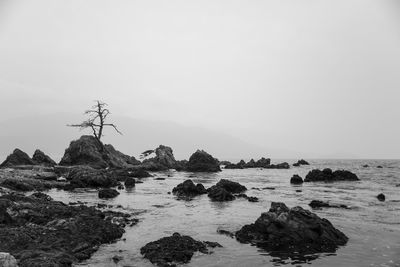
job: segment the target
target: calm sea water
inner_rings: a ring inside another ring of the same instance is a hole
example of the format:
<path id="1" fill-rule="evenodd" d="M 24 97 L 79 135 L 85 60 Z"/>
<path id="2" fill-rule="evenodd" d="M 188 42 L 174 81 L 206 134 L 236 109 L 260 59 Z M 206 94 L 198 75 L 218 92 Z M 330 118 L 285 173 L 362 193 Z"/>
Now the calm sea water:
<path id="1" fill-rule="evenodd" d="M 137 225 L 127 228 L 122 240 L 116 243 L 101 246 L 91 259 L 78 266 L 154 266 L 140 255 L 140 248 L 147 243 L 176 232 L 189 235 L 198 240 L 218 241 L 224 247 L 215 249 L 212 255 L 196 254 L 187 266 L 288 266 L 400 266 L 400 187 L 395 186 L 400 183 L 400 160 L 310 160 L 311 166 L 304 166 L 287 170 L 248 169 L 242 170 L 225 170 L 216 174 L 197 174 L 171 171 L 162 173 L 155 173 L 155 177 L 165 177 L 166 180 L 143 179 L 144 183 L 138 184 L 132 191 L 122 190 L 117 198 L 110 200 L 98 199 L 96 191 L 84 191 L 75 193 L 53 190 L 49 194 L 54 198 L 65 202 L 82 201 L 91 204 L 103 203 L 122 206 L 119 210 L 136 214 L 140 221 Z M 309 209 L 308 203 L 314 199 L 329 201 L 333 203 L 350 205 L 352 209 L 341 209 L 331 208 L 313 211 L 318 215 L 327 219 L 350 238 L 347 245 L 338 249 L 335 254 L 316 254 L 315 259 L 304 263 L 297 263 L 290 260 L 278 261 L 266 252 L 248 244 L 242 244 L 227 236 L 216 234 L 219 228 L 235 231 L 245 225 L 253 222 L 264 212 L 268 210 L 272 201 L 280 201 L 286 203 L 288 207 L 299 206 Z M 206 195 L 200 196 L 191 201 L 178 200 L 169 193 L 173 187 L 187 179 L 191 179 L 208 187 L 224 178 L 239 182 L 248 188 L 247 195 L 259 197 L 259 203 L 251 203 L 243 199 L 221 203 L 211 202 Z M 362 181 L 356 182 L 316 183 L 308 183 L 298 186 L 290 185 L 289 180 L 294 173 L 304 177 L 312 168 L 348 169 L 357 174 Z M 379 202 L 375 196 L 381 192 L 386 195 L 386 202 Z M 110 259 L 115 255 L 123 256 L 123 260 L 116 264 Z M 250 188 L 274 187 L 275 190 L 268 189 L 260 190 Z M 368 164 L 370 168 L 362 168 L 363 164 Z M 380 164 L 383 168 L 376 168 Z"/>

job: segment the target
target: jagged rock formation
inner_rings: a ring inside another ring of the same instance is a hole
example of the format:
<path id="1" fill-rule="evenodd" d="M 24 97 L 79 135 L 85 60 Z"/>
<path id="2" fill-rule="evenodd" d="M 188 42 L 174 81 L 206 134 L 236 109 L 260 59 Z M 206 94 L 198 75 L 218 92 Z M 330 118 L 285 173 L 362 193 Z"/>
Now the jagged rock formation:
<path id="1" fill-rule="evenodd" d="M 219 161 L 203 150 L 198 150 L 193 154 L 191 156 L 187 164 L 186 165 L 186 169 L 187 171 L 196 172 L 216 172 L 221 171 L 221 170 L 219 166 Z"/>
<path id="2" fill-rule="evenodd" d="M 243 160 L 235 164 L 229 164 L 225 166 L 225 169 L 235 169 L 254 168 L 258 168 L 277 169 L 286 169 L 290 168 L 290 165 L 286 162 L 281 163 L 277 164 L 271 164 L 271 160 L 268 158 L 264 158 L 264 157 L 256 161 L 252 159 L 248 162 L 247 163 Z"/>
<path id="3" fill-rule="evenodd" d="M 161 145 L 154 150 L 148 150 L 142 153 L 142 157 L 146 157 L 154 153 L 155 153 L 155 157 L 143 160 L 143 162 L 142 167 L 148 170 L 155 171 L 160 171 L 169 169 L 173 169 L 177 168 L 177 162 L 174 157 L 172 148 L 167 146 Z"/>
<path id="4" fill-rule="evenodd" d="M 294 174 L 290 180 L 290 183 L 293 184 L 302 184 L 303 182 L 302 176 L 301 178 L 299 175 L 295 174 L 295 176 Z"/>
<path id="5" fill-rule="evenodd" d="M 57 165 L 55 161 L 50 158 L 50 157 L 40 150 L 38 149 L 36 149 L 33 155 L 32 160 L 33 160 L 35 164 L 47 166 L 52 166 Z"/>
<path id="6" fill-rule="evenodd" d="M 293 166 L 298 167 L 302 165 L 310 165 L 308 162 L 303 159 L 299 160 L 297 162 L 293 164 Z"/>
<path id="7" fill-rule="evenodd" d="M 207 191 L 202 184 L 199 184 L 195 185 L 192 180 L 187 180 L 182 183 L 178 184 L 177 186 L 173 188 L 172 193 L 176 195 L 181 198 L 190 198 L 194 197 L 198 195 L 205 194 L 207 193 Z"/>
<path id="8" fill-rule="evenodd" d="M 69 147 L 65 151 L 64 155 L 60 162 L 60 165 L 86 165 L 90 166 L 94 168 L 108 168 L 106 167 L 124 168 L 133 167 L 131 166 L 141 164 L 135 158 L 124 154 L 118 151 L 111 145 L 104 145 L 104 149 L 93 136 L 81 136 L 81 138 L 77 140 L 71 142 Z"/>
<path id="9" fill-rule="evenodd" d="M 7 167 L 11 167 L 21 165 L 34 165 L 35 163 L 26 153 L 21 150 L 17 148 L 13 151 L 12 155 L 11 153 L 1 165 L 0 163 L 0 168 Z"/>

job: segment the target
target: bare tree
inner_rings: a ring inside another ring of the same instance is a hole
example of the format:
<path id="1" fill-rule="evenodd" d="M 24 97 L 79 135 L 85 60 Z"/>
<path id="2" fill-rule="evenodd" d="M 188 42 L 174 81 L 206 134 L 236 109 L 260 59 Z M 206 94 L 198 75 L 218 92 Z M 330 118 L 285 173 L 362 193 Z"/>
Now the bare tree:
<path id="1" fill-rule="evenodd" d="M 101 101 L 95 100 L 96 104 L 90 109 L 83 114 L 90 116 L 87 120 L 79 124 L 72 124 L 67 126 L 73 127 L 77 127 L 81 129 L 91 128 L 94 136 L 99 143 L 103 149 L 104 148 L 101 139 L 103 135 L 103 130 L 105 126 L 113 127 L 116 132 L 122 135 L 122 133 L 117 129 L 116 125 L 110 123 L 106 123 L 106 119 L 110 113 L 109 109 L 106 108 L 107 104 Z"/>

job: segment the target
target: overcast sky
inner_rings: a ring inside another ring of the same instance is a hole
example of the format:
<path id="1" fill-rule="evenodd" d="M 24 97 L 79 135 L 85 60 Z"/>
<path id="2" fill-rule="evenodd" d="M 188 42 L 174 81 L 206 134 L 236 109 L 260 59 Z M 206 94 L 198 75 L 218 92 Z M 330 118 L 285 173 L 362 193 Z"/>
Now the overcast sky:
<path id="1" fill-rule="evenodd" d="M 255 145 L 339 157 L 386 158 L 400 158 L 400 1 L 396 0 L 292 0 L 261 1 L 209 0 L 194 1 L 130 0 L 0 0 L 0 112 L 5 119 L 59 112 L 81 112 L 92 105 L 92 100 L 99 99 L 109 103 L 111 111 L 115 114 L 141 119 L 154 119 L 174 122 L 188 126 L 197 126 L 228 134 Z"/>

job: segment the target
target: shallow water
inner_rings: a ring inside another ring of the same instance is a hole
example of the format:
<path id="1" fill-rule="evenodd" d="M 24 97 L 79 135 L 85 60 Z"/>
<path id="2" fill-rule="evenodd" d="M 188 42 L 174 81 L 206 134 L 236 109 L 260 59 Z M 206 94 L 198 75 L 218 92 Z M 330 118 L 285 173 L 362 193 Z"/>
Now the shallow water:
<path id="1" fill-rule="evenodd" d="M 138 185 L 132 190 L 121 190 L 119 196 L 111 200 L 98 200 L 97 191 L 68 192 L 53 190 L 49 193 L 54 199 L 69 202 L 81 201 L 90 204 L 102 203 L 123 206 L 119 210 L 136 214 L 140 221 L 136 226 L 127 227 L 123 239 L 116 243 L 102 246 L 89 260 L 77 266 L 154 266 L 140 255 L 140 248 L 147 243 L 176 232 L 189 235 L 198 240 L 219 242 L 224 248 L 216 248 L 212 255 L 195 254 L 190 263 L 184 266 L 279 266 L 287 265 L 298 266 L 400 266 L 400 187 L 395 186 L 400 183 L 400 160 L 310 160 L 310 166 L 294 167 L 288 170 L 249 169 L 241 170 L 225 170 L 216 174 L 197 174 L 171 171 L 162 173 L 153 173 L 157 177 L 165 177 L 167 180 L 154 180 L 154 177 L 143 179 L 144 183 Z M 217 233 L 217 229 L 238 230 L 242 226 L 253 222 L 264 212 L 268 210 L 272 201 L 283 201 L 288 207 L 299 206 L 309 209 L 308 203 L 313 199 L 324 200 L 353 207 L 348 209 L 327 208 L 313 211 L 321 217 L 327 218 L 336 227 L 346 234 L 349 238 L 347 245 L 339 248 L 335 254 L 316 254 L 307 262 L 303 263 L 288 259 L 280 260 L 253 246 L 242 244 L 231 238 Z M 248 188 L 247 195 L 259 197 L 260 202 L 252 203 L 242 199 L 221 203 L 211 202 L 205 194 L 190 201 L 183 201 L 168 193 L 178 184 L 189 178 L 198 183 L 203 183 L 206 189 L 223 178 L 239 182 Z M 298 186 L 290 185 L 289 180 L 294 173 L 304 177 L 313 168 L 326 168 L 351 170 L 362 180 L 358 182 L 308 183 Z M 386 202 L 379 202 L 375 196 L 381 192 L 386 195 Z M 110 259 L 115 255 L 123 256 L 123 260 L 116 264 Z M 363 164 L 369 164 L 369 168 L 362 168 Z M 276 189 L 261 189 L 269 186 Z M 382 170 L 375 167 L 382 164 Z"/>

